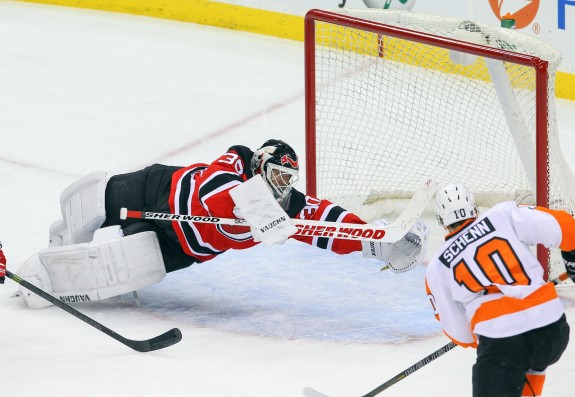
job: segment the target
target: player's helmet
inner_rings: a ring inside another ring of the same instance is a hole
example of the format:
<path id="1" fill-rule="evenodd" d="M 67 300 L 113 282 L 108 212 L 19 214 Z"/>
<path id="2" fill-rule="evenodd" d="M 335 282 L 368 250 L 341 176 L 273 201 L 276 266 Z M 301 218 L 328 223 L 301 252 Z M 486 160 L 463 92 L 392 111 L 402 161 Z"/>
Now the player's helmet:
<path id="1" fill-rule="evenodd" d="M 448 184 L 443 188 L 438 190 L 436 194 L 436 216 L 439 224 L 446 228 L 453 224 L 464 220 L 477 218 L 478 214 L 477 205 L 473 195 L 463 184 Z"/>
<path id="2" fill-rule="evenodd" d="M 299 169 L 298 158 L 294 150 L 286 143 L 280 140 L 270 139 L 263 144 L 260 148 L 255 151 L 251 161 L 251 170 L 254 175 L 260 174 L 266 182 L 277 200 L 280 204 L 284 203 L 289 196 L 292 188 L 299 178 Z"/>

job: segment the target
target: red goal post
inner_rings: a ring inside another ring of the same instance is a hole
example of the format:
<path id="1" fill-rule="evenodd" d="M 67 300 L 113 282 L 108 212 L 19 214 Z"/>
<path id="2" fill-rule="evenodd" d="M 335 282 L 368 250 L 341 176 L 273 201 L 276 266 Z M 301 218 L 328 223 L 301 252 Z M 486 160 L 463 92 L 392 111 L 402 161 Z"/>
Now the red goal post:
<path id="1" fill-rule="evenodd" d="M 554 103 L 555 72 L 561 58 L 559 53 L 546 43 L 512 30 L 452 18 L 401 11 L 377 10 L 345 10 L 331 11 L 311 10 L 305 19 L 306 153 L 306 188 L 308 193 L 331 199 L 367 218 L 376 213 L 389 210 L 389 199 L 408 198 L 420 179 L 428 176 L 436 178 L 439 183 L 462 182 L 475 192 L 481 206 L 489 207 L 498 202 L 531 196 L 537 204 L 568 210 L 573 213 L 575 209 L 573 177 L 561 153 L 557 130 Z M 540 246 L 538 255 L 543 264 L 549 263 L 549 253 Z"/>

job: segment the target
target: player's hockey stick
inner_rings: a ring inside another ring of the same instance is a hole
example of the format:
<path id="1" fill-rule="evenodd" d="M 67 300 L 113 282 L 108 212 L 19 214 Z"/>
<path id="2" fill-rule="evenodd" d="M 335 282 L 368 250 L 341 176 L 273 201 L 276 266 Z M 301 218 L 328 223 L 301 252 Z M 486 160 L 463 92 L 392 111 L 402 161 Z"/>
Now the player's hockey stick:
<path id="1" fill-rule="evenodd" d="M 162 349 L 173 345 L 177 343 L 182 339 L 182 335 L 179 329 L 175 328 L 153 338 L 145 340 L 132 340 L 124 337 L 89 317 L 85 315 L 46 292 L 23 279 L 17 275 L 7 270 L 5 275 L 22 286 L 83 321 L 125 345 L 139 352 L 147 352 Z"/>
<path id="2" fill-rule="evenodd" d="M 395 376 L 389 380 L 363 396 L 361 397 L 371 397 L 375 396 L 419 369 L 428 364 L 456 346 L 455 342 L 451 342 L 437 350 L 416 363 Z M 306 386 L 303 390 L 303 392 L 306 397 L 330 397 L 326 395 Z"/>
<path id="3" fill-rule="evenodd" d="M 457 346 L 454 342 L 450 342 L 416 363 L 395 376 L 363 396 L 361 397 L 373 397 L 385 390 L 419 369 L 436 359 L 450 350 Z M 330 397 L 310 387 L 304 387 L 303 392 L 306 397 Z M 559 284 L 569 278 L 567 271 L 550 281 L 555 285 Z"/>
<path id="4" fill-rule="evenodd" d="M 363 396 L 361 397 L 373 397 L 380 393 L 419 369 L 433 361 L 457 346 L 454 342 L 449 342 L 449 343 L 432 353 L 416 363 L 395 376 L 386 382 L 371 391 Z"/>
<path id="5" fill-rule="evenodd" d="M 550 281 L 555 285 L 557 285 L 566 280 L 569 279 L 569 276 L 567 272 L 564 272 L 552 280 Z"/>
<path id="6" fill-rule="evenodd" d="M 296 219 L 292 219 L 298 230 L 295 235 L 301 236 L 322 237 L 343 239 L 388 242 L 393 243 L 404 237 L 424 211 L 436 191 L 436 182 L 432 179 L 428 179 L 418 187 L 407 206 L 397 219 L 389 225 L 384 227 L 376 227 L 372 225 L 367 225 Z M 161 213 L 130 210 L 122 207 L 120 214 L 120 219 L 134 218 L 164 221 L 206 223 L 239 226 L 248 226 L 245 220 L 241 219 Z"/>

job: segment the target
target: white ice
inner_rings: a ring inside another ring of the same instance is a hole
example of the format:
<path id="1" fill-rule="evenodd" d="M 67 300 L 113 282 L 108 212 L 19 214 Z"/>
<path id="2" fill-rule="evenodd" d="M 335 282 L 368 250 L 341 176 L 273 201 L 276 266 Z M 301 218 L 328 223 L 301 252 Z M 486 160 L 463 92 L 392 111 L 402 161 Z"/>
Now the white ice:
<path id="1" fill-rule="evenodd" d="M 361 396 L 447 343 L 433 317 L 423 289 L 424 268 L 400 275 L 379 271 L 378 264 L 355 255 L 337 256 L 291 241 L 284 245 L 229 252 L 210 262 L 169 274 L 163 282 L 140 291 L 140 307 L 131 296 L 75 307 L 128 338 L 145 339 L 177 326 L 183 333 L 183 341 L 173 347 L 150 353 L 136 353 L 58 308 L 29 311 L 21 300 L 8 298 L 18 289 L 11 281 L 0 287 L 0 395 L 4 397 L 131 396 L 301 396 L 303 387 L 309 385 L 333 397 Z M 0 215 L 0 234 L 11 271 L 15 271 L 24 260 L 47 245 L 48 225 L 59 217 L 59 193 L 77 178 L 97 169 L 112 174 L 136 170 L 158 161 L 172 166 L 212 160 L 235 143 L 255 148 L 270 137 L 283 138 L 304 154 L 303 48 L 302 43 L 239 32 L 164 20 L 60 7 L 0 1 Z M 381 396 L 470 396 L 474 350 L 457 348 L 383 392 Z M 546 396 L 571 396 L 575 366 L 575 344 L 571 345 L 560 362 L 549 369 Z M 575 165 L 575 103 L 558 100 L 558 118 L 563 148 L 572 169 Z M 570 289 L 560 291 L 569 319 L 575 319 L 575 293 Z M 442 239 L 435 228 L 434 244 Z"/>

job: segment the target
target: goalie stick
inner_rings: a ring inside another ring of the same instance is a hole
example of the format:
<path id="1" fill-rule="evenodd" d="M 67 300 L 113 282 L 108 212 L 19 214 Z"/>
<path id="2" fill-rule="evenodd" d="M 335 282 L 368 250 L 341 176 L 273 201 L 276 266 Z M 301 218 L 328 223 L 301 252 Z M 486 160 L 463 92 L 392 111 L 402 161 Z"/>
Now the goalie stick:
<path id="1" fill-rule="evenodd" d="M 457 346 L 454 342 L 449 342 L 449 343 L 437 350 L 403 371 L 361 397 L 373 397 L 405 378 L 422 367 L 428 364 L 449 351 Z M 307 397 L 329 397 L 329 396 L 309 387 L 305 387 L 303 390 L 303 394 Z M 569 278 L 567 272 L 565 272 L 550 281 L 555 285 L 557 285 Z"/>
<path id="2" fill-rule="evenodd" d="M 382 227 L 376 227 L 372 225 L 341 223 L 300 219 L 292 219 L 298 230 L 294 235 L 358 240 L 376 241 L 394 243 L 404 237 L 422 214 L 435 193 L 436 187 L 436 181 L 430 178 L 425 181 L 418 187 L 404 211 L 399 215 L 397 219 L 388 226 Z M 120 219 L 134 218 L 165 221 L 221 224 L 225 225 L 248 226 L 247 222 L 243 219 L 225 218 L 164 213 L 130 210 L 126 208 L 121 208 Z"/>
<path id="3" fill-rule="evenodd" d="M 23 279 L 17 275 L 7 270 L 6 276 L 25 288 L 47 300 L 55 305 L 111 337 L 138 352 L 147 352 L 162 349 L 173 345 L 179 342 L 182 338 L 182 334 L 178 328 L 174 328 L 158 336 L 144 340 L 134 340 L 126 338 L 73 308 L 46 292 Z"/>

